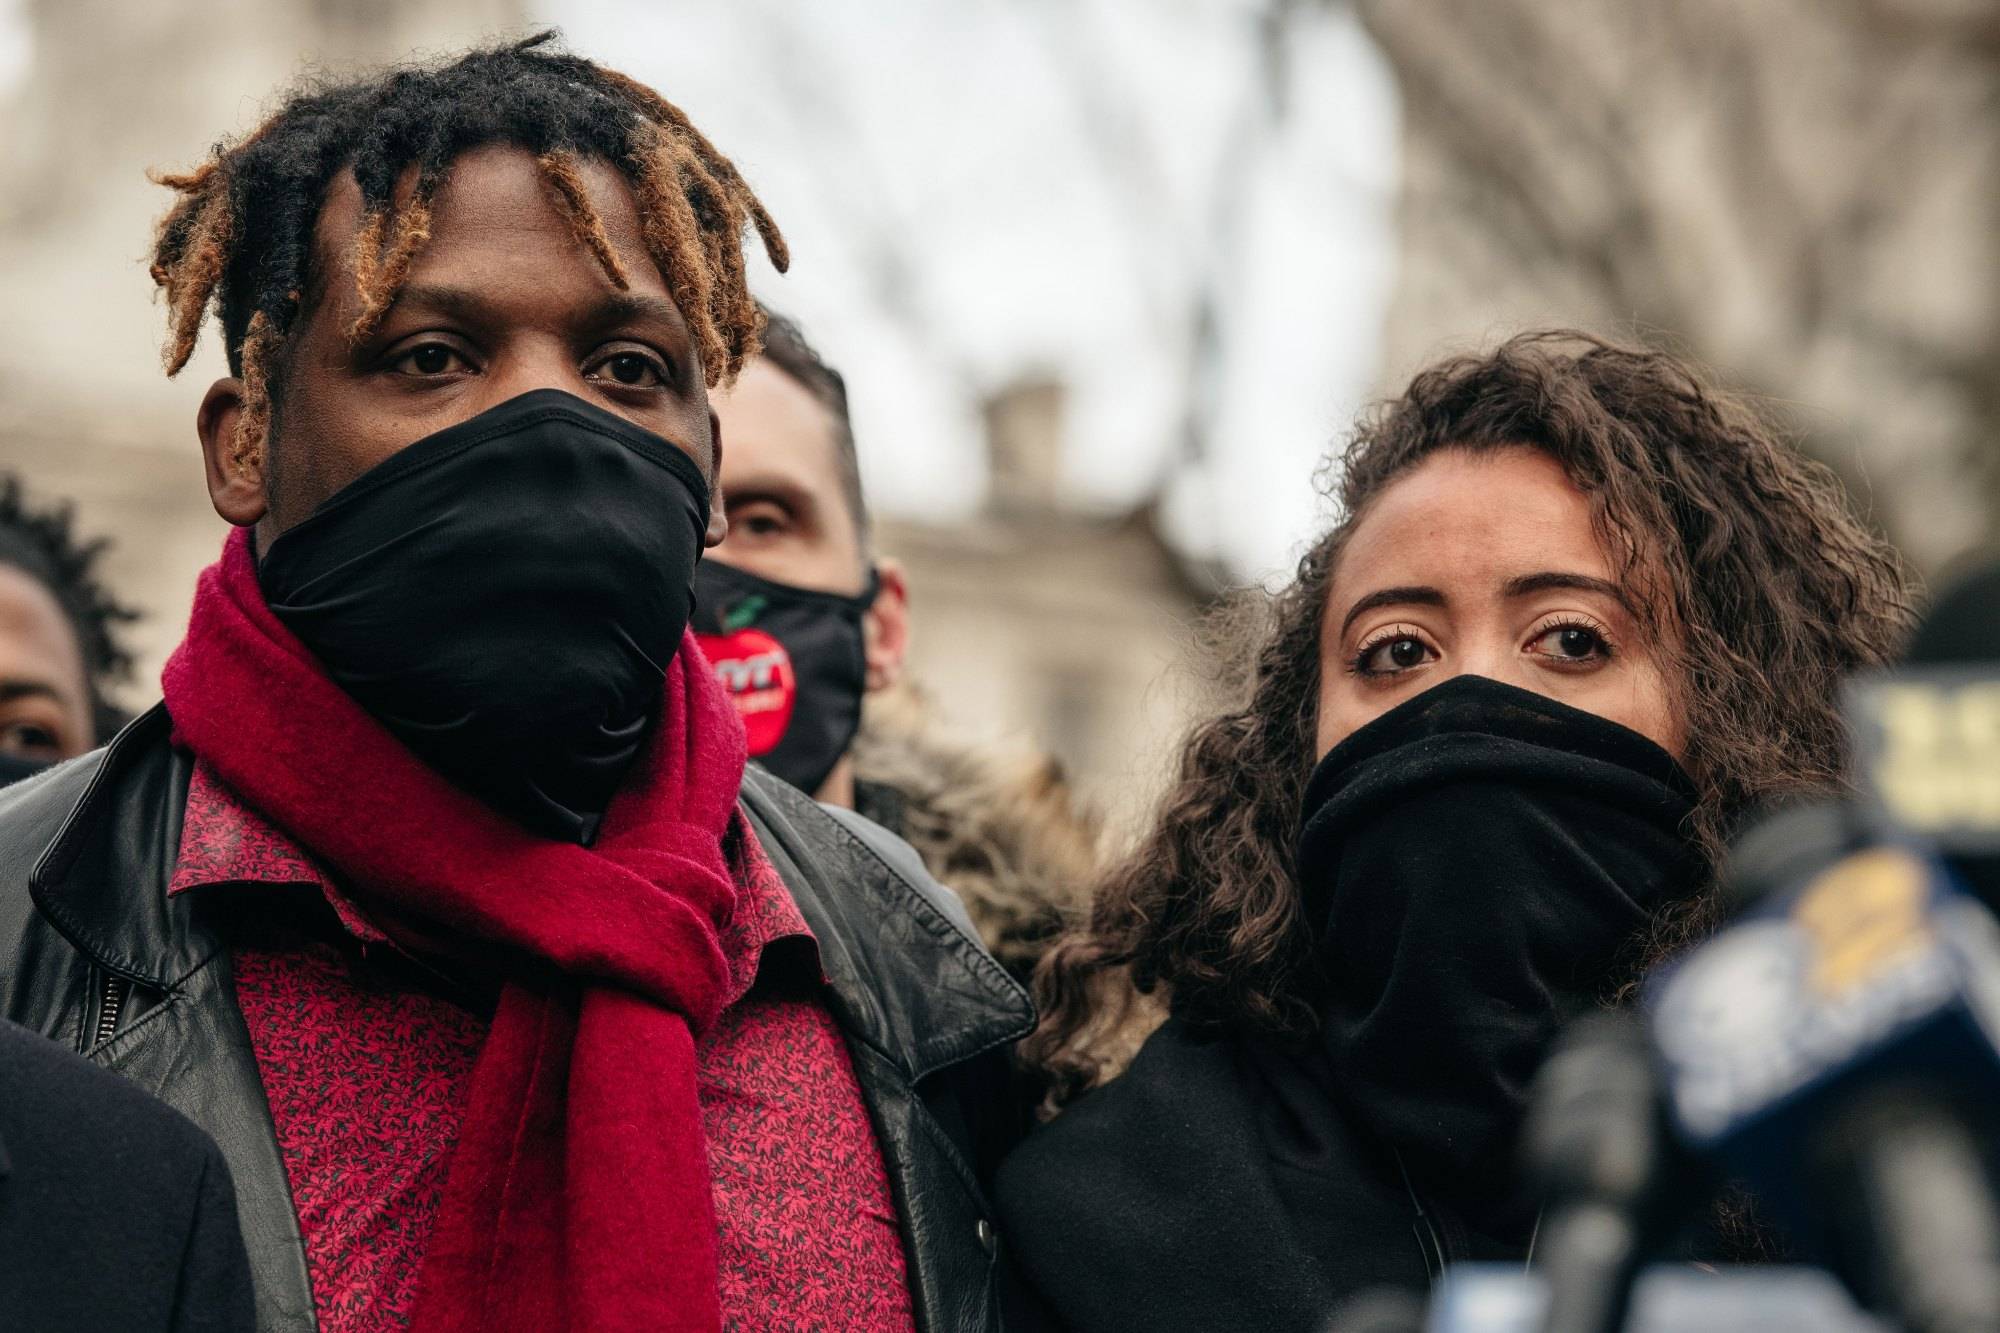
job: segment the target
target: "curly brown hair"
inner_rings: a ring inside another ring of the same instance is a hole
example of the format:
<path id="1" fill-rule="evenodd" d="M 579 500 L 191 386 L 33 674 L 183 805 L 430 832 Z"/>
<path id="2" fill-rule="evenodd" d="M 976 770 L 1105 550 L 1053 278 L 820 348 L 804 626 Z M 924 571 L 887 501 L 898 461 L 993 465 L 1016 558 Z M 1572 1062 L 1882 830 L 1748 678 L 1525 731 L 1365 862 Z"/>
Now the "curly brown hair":
<path id="1" fill-rule="evenodd" d="M 1535 447 L 1554 459 L 1589 499 L 1597 532 L 1651 622 L 1689 739 L 1684 760 L 1700 792 L 1693 834 L 1713 857 L 1743 813 L 1759 803 L 1840 787 L 1845 743 L 1836 687 L 1843 674 L 1889 658 L 1910 622 L 1911 584 L 1897 552 L 1852 514 L 1833 474 L 1787 445 L 1752 411 L 1673 356 L 1558 330 L 1517 336 L 1488 355 L 1450 358 L 1418 374 L 1404 394 L 1367 414 L 1332 470 L 1340 518 L 1301 559 L 1292 583 L 1252 609 L 1260 618 L 1242 704 L 1195 727 L 1150 833 L 1098 886 L 1088 921 L 1053 946 L 1035 974 L 1043 1021 L 1021 1048 L 1022 1061 L 1046 1081 L 1052 1108 L 1116 1072 L 1136 1006 L 1151 996 L 1197 1027 L 1310 1033 L 1320 985 L 1295 884 L 1292 847 L 1315 751 L 1321 624 L 1333 572 L 1354 526 L 1381 492 L 1438 451 Z M 1712 930 L 1717 911 L 1713 890 L 1661 916 L 1642 953 L 1655 959 Z"/>

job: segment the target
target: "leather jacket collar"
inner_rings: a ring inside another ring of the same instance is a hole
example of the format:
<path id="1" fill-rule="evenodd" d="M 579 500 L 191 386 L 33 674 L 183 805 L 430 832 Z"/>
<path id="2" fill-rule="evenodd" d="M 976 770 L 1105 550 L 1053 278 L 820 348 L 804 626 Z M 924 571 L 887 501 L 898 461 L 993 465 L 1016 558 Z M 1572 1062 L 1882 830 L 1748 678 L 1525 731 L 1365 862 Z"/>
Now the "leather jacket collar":
<path id="1" fill-rule="evenodd" d="M 162 707 L 155 707 L 121 731 L 94 765 L 88 755 L 54 772 L 80 788 L 72 802 L 46 799 L 33 805 L 61 809 L 61 824 L 31 862 L 30 890 L 35 904 L 76 948 L 101 967 L 140 985 L 168 992 L 212 957 L 220 945 L 210 933 L 189 931 L 187 913 L 171 909 L 163 890 L 177 852 L 191 759 L 167 743 L 171 723 Z M 144 883 L 158 883 L 160 894 L 132 893 L 134 871 Z M 0 824 L 7 820 L 6 806 L 0 803 Z"/>
<path id="2" fill-rule="evenodd" d="M 911 1082 L 1020 1037 L 1033 1025 L 1033 1010 L 1017 983 L 982 949 L 957 947 L 977 936 L 959 901 L 931 881 L 909 847 L 859 818 L 842 818 L 754 765 L 746 770 L 742 801 L 767 854 L 779 869 L 819 943 L 837 1017 L 844 1029 L 889 1059 Z"/>

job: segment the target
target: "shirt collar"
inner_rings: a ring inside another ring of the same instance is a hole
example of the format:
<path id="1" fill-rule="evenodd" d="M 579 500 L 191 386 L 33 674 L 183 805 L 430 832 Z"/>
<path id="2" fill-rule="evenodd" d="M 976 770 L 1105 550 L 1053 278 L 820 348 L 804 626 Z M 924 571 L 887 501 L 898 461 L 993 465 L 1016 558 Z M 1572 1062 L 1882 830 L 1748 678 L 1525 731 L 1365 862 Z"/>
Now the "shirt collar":
<path id="1" fill-rule="evenodd" d="M 169 897 L 200 887 L 225 884 L 291 885 L 317 888 L 349 934 L 368 943 L 387 943 L 389 937 L 338 887 L 332 875 L 300 845 L 236 795 L 207 763 L 197 758 L 191 774 L 176 863 L 167 888 Z"/>
<path id="2" fill-rule="evenodd" d="M 725 1007 L 737 1003 L 757 980 L 761 969 L 799 956 L 787 949 L 772 950 L 770 946 L 786 940 L 802 940 L 810 965 L 801 965 L 812 984 L 827 984 L 816 941 L 782 876 L 756 841 L 756 837 L 739 809 L 725 835 L 724 849 L 739 891 L 736 909 L 721 932 L 720 943 L 731 969 L 731 983 Z"/>

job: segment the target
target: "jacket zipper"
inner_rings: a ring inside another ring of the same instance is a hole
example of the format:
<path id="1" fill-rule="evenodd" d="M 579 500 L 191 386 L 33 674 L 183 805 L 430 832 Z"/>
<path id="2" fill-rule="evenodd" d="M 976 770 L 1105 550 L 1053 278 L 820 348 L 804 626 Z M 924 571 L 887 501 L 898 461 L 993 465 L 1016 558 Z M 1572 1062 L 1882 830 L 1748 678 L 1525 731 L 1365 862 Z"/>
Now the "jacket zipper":
<path id="1" fill-rule="evenodd" d="M 130 991 L 131 983 L 116 975 L 106 974 L 92 1048 L 103 1045 L 115 1033 L 123 1005 Z"/>

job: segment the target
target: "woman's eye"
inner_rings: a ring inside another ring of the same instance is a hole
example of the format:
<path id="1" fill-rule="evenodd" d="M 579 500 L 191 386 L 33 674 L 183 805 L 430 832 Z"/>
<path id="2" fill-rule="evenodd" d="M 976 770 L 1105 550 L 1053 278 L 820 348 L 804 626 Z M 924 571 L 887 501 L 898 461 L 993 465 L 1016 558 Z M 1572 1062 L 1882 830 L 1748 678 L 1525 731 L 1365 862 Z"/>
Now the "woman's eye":
<path id="1" fill-rule="evenodd" d="M 1431 650 L 1422 640 L 1412 635 L 1399 635 L 1372 644 L 1362 650 L 1357 663 L 1359 673 L 1366 676 L 1392 675 L 1419 666 L 1431 658 Z"/>
<path id="2" fill-rule="evenodd" d="M 421 376 L 435 376 L 469 368 L 463 357 L 449 346 L 441 343 L 427 343 L 409 350 L 396 359 L 395 366 L 404 373 Z"/>
<path id="3" fill-rule="evenodd" d="M 636 353 L 618 353 L 600 360 L 592 369 L 599 376 L 624 387 L 645 388 L 664 387 L 666 381 L 662 370 L 652 358 Z"/>
<path id="4" fill-rule="evenodd" d="M 1529 645 L 1530 651 L 1565 663 L 1585 662 L 1609 656 L 1609 646 L 1600 632 L 1587 626 L 1570 625 L 1553 627 L 1539 634 Z"/>

